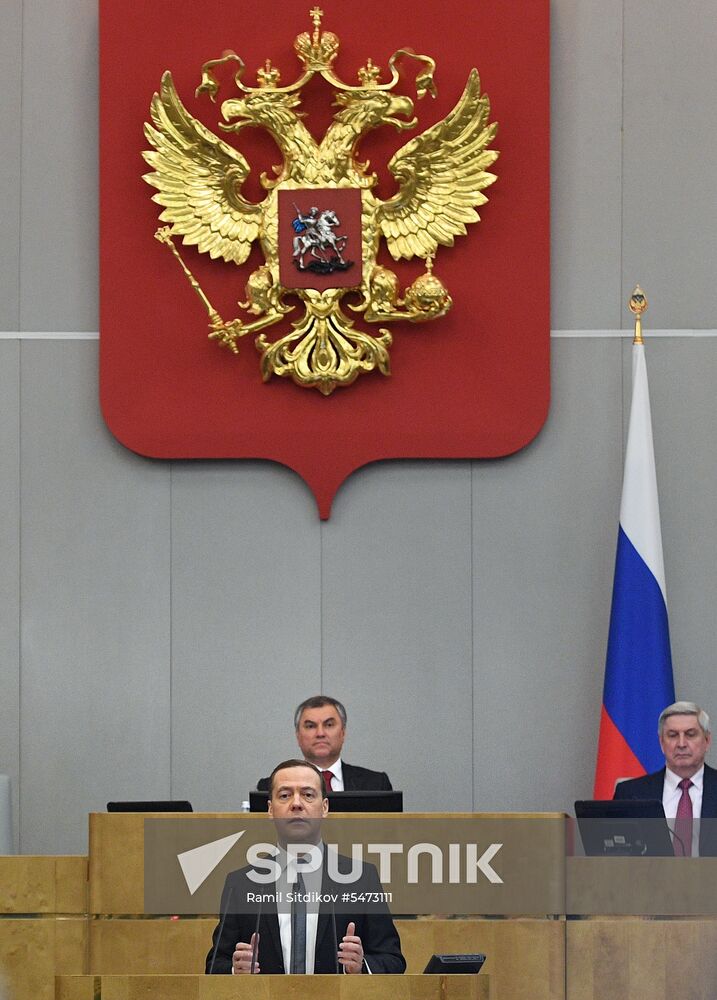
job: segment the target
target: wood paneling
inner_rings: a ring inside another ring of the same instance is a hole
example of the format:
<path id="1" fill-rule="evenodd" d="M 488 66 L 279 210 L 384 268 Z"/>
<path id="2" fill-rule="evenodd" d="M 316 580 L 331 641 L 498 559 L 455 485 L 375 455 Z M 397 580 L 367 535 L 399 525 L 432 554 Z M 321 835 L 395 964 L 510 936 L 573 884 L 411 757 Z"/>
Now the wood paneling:
<path id="1" fill-rule="evenodd" d="M 432 954 L 485 952 L 488 957 L 484 970 L 490 976 L 498 1000 L 561 1000 L 564 996 L 564 921 L 516 919 L 510 920 L 396 920 L 409 974 L 420 974 Z M 158 918 L 149 920 L 94 919 L 90 926 L 90 972 L 98 975 L 196 973 L 203 969 L 216 919 L 187 919 L 175 920 Z"/>
<path id="2" fill-rule="evenodd" d="M 489 1000 L 489 977 L 481 976 L 361 976 L 312 976 L 310 988 L 311 1000 Z M 90 986 L 94 991 L 94 1000 L 206 1000 L 235 1000 L 240 986 L 232 976 L 163 976 L 159 977 L 133 976 L 82 978 L 71 980 L 58 980 L 56 1000 L 91 1000 Z M 307 981 L 299 977 L 273 976 L 258 976 L 241 982 L 241 996 L 247 1000 L 307 1000 Z"/>
<path id="3" fill-rule="evenodd" d="M 0 919 L 0 974 L 12 1000 L 52 1000 L 54 993 L 54 976 L 62 974 L 80 974 L 86 971 L 87 937 L 87 923 L 84 917 L 55 919 L 50 917 L 16 919 L 9 917 Z"/>
<path id="4" fill-rule="evenodd" d="M 671 920 L 649 920 L 633 918 L 589 919 L 567 921 L 567 1000 L 673 1000 L 675 996 L 687 997 L 691 1000 L 714 1000 L 717 981 L 717 920 L 695 919 Z"/>
<path id="5" fill-rule="evenodd" d="M 19 855 L 0 857 L 0 914 L 85 914 L 87 910 L 87 858 L 82 856 L 34 856 Z"/>

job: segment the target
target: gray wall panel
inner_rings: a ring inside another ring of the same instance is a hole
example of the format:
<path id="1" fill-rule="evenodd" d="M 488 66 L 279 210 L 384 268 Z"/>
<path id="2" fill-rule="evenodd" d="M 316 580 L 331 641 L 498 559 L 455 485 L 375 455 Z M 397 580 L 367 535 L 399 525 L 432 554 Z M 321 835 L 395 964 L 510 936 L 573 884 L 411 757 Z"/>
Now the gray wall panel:
<path id="1" fill-rule="evenodd" d="M 157 798 L 169 794 L 169 468 L 133 455 L 116 443 L 102 423 L 97 402 L 97 344 L 90 342 L 24 342 L 22 346 L 22 502 L 22 654 L 21 727 L 22 779 L 21 845 L 24 853 L 62 853 L 86 849 L 86 812 L 103 807 L 108 798 Z"/>
<path id="2" fill-rule="evenodd" d="M 474 464 L 474 576 L 475 805 L 476 809 L 568 809 L 574 798 L 591 796 L 617 533 L 622 466 L 621 443 L 621 346 L 619 340 L 558 340 L 554 345 L 552 410 L 546 426 L 533 444 L 507 461 Z"/>
<path id="3" fill-rule="evenodd" d="M 0 330 L 19 331 L 19 256 L 20 238 L 21 102 L 22 0 L 3 0 L 0 36 L 0 134 L 3 138 L 0 144 L 0 240 Z"/>
<path id="4" fill-rule="evenodd" d="M 19 519 L 20 515 L 19 402 L 19 363 L 20 347 L 17 341 L 0 341 L 0 511 L 0 629 L 0 773 L 10 775 L 13 788 L 13 802 L 14 836 L 16 850 L 18 845 L 20 768 L 19 735 L 20 718 L 19 713 L 20 663 L 19 652 L 20 616 L 19 574 L 20 560 Z"/>
<path id="5" fill-rule="evenodd" d="M 23 145 L 20 330 L 94 331 L 98 329 L 98 288 L 97 25 L 97 0 L 24 0 L 23 75 Z"/>
<path id="6" fill-rule="evenodd" d="M 552 280 L 552 326 L 556 329 L 588 329 L 611 328 L 621 325 L 618 299 L 620 290 L 621 204 L 622 0 L 603 0 L 599 3 L 553 0 L 551 7 L 551 116 Z"/>
<path id="7" fill-rule="evenodd" d="M 717 207 L 715 163 L 717 156 L 717 21 L 714 5 L 696 0 L 675 4 L 665 0 L 625 0 L 624 215 L 623 299 L 628 296 L 637 280 L 643 285 L 651 302 L 650 325 L 655 329 L 717 328 Z M 623 325 L 630 327 L 629 316 L 623 315 Z"/>
<path id="8" fill-rule="evenodd" d="M 395 787 L 404 789 L 406 809 L 471 809 L 470 759 L 465 750 L 471 745 L 471 636 L 470 463 L 378 463 L 356 472 L 342 488 L 334 504 L 331 520 L 322 526 L 323 646 L 323 690 L 346 702 L 350 729 L 345 755 L 349 762 L 388 771 Z M 446 781 L 446 775 L 467 770 L 465 783 Z"/>
<path id="9" fill-rule="evenodd" d="M 677 697 L 700 702 L 715 719 L 717 715 L 717 671 L 714 658 L 717 645 L 717 575 L 717 535 L 714 530 L 717 495 L 717 401 L 714 389 L 717 382 L 717 341 L 713 339 L 649 339 L 649 330 L 645 338 L 661 516 L 674 677 Z M 624 344 L 625 408 L 630 403 L 631 344 Z"/>
<path id="10" fill-rule="evenodd" d="M 290 722 L 295 704 L 320 684 L 320 586 L 319 527 L 315 504 L 306 486 L 294 473 L 278 465 L 258 462 L 220 463 L 174 463 L 172 481 L 172 791 L 175 796 L 188 797 L 197 809 L 236 809 L 259 778 L 266 775 L 277 761 L 297 753 Z"/>

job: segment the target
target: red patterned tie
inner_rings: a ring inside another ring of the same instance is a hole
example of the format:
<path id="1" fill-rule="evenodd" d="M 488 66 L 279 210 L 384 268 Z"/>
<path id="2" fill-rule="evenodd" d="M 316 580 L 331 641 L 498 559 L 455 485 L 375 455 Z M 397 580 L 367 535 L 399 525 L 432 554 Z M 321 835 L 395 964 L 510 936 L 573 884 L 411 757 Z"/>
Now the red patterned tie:
<path id="1" fill-rule="evenodd" d="M 323 779 L 326 793 L 332 792 L 332 781 L 333 775 L 330 770 L 325 770 L 321 772 Z"/>
<path id="2" fill-rule="evenodd" d="M 677 810 L 674 829 L 675 835 L 673 843 L 675 856 L 692 856 L 693 812 L 689 789 L 693 784 L 688 777 L 680 781 L 678 786 L 682 791 Z"/>

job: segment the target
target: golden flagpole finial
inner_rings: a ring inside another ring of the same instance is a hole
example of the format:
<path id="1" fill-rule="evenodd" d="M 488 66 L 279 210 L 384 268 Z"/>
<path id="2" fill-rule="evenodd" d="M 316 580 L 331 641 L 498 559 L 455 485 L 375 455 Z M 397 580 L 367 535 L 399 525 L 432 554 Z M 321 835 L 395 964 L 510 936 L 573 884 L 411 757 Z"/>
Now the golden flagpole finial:
<path id="1" fill-rule="evenodd" d="M 629 309 L 635 316 L 635 326 L 633 344 L 643 344 L 641 317 L 648 307 L 647 299 L 639 284 L 635 286 L 629 302 Z"/>

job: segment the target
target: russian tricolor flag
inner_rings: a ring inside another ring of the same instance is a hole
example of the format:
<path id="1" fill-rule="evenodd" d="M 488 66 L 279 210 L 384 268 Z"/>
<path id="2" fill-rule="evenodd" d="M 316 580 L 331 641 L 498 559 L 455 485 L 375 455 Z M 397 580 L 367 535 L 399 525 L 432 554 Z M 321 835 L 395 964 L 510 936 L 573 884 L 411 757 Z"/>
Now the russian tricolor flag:
<path id="1" fill-rule="evenodd" d="M 643 343 L 633 343 L 632 368 L 632 396 L 625 463 L 612 602 L 594 792 L 596 799 L 611 799 L 618 778 L 635 777 L 660 769 L 665 763 L 656 732 L 660 711 L 675 700 L 667 612 L 664 569 L 647 374 Z"/>

